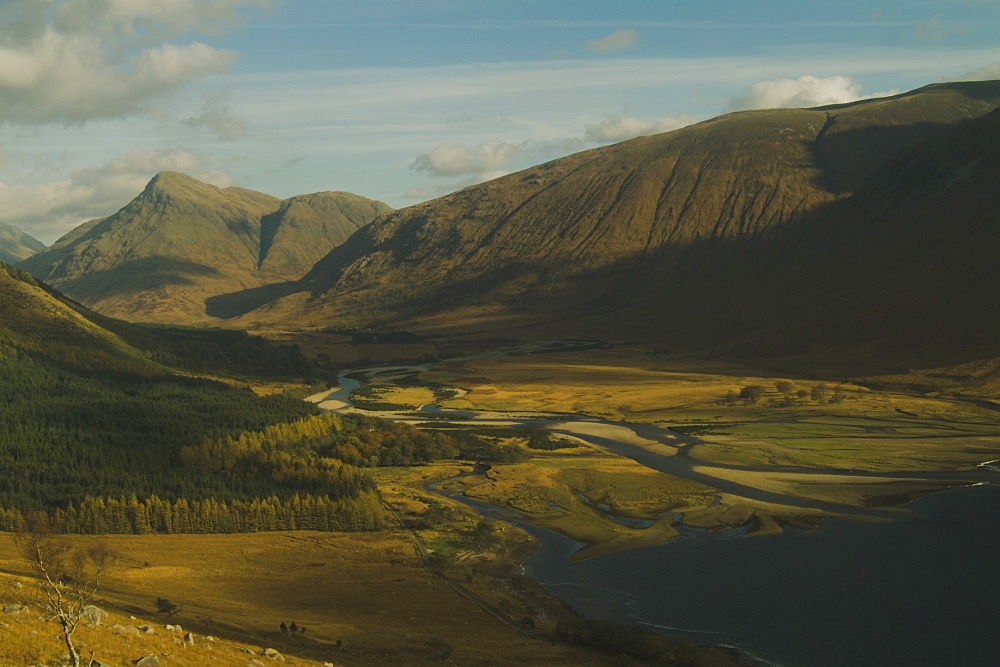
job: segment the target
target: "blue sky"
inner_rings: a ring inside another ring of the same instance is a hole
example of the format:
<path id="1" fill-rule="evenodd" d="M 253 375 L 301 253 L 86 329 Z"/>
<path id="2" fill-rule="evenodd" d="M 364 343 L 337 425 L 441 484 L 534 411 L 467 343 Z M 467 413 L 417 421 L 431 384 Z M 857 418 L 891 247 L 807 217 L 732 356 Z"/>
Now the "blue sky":
<path id="1" fill-rule="evenodd" d="M 239 185 L 282 197 L 324 190 L 346 190 L 402 207 L 556 157 L 635 136 L 665 131 L 736 109 L 826 104 L 903 91 L 946 79 L 1000 78 L 1000 0 L 854 1 L 805 2 L 570 0 L 367 0 L 0 0 L 0 218 L 49 243 L 85 219 L 108 215 L 127 203 L 158 170 L 173 169 L 222 186 Z"/>

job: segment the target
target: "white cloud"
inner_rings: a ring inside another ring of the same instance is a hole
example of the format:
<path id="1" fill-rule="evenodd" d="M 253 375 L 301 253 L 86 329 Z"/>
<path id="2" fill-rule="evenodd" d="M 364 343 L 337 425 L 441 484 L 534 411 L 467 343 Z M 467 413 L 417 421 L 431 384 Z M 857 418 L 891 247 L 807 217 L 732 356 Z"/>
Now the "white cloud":
<path id="1" fill-rule="evenodd" d="M 638 42 L 638 33 L 634 30 L 618 30 L 603 38 L 588 40 L 585 44 L 586 48 L 592 51 L 600 53 L 607 53 L 620 50 L 624 50 L 634 47 Z"/>
<path id="2" fill-rule="evenodd" d="M 1000 79 L 1000 62 L 995 62 L 991 64 L 976 70 L 944 79 L 947 81 L 980 81 Z"/>
<path id="3" fill-rule="evenodd" d="M 731 98 L 730 109 L 798 108 L 803 108 L 852 102 L 857 100 L 894 94 L 899 91 L 886 91 L 868 95 L 861 95 L 862 85 L 853 78 L 839 75 L 824 77 L 804 75 L 796 79 L 781 79 L 762 81 L 753 84 L 744 95 Z"/>
<path id="4" fill-rule="evenodd" d="M 84 221 L 112 214 L 139 194 L 153 175 L 164 170 L 184 172 L 200 180 L 222 186 L 232 185 L 233 181 L 227 174 L 214 168 L 209 160 L 204 157 L 185 150 L 151 150 L 136 148 L 102 166 L 76 170 L 67 179 L 38 183 L 0 183 L 0 220 L 14 225 L 40 240 L 51 242 Z"/>
<path id="5" fill-rule="evenodd" d="M 415 171 L 439 177 L 451 177 L 469 174 L 486 173 L 509 164 L 518 151 L 515 145 L 504 142 L 485 142 L 471 148 L 452 143 L 439 144 L 434 150 L 417 156 L 410 167 Z"/>
<path id="6" fill-rule="evenodd" d="M 686 126 L 699 121 L 697 117 L 690 115 L 673 116 L 665 115 L 661 118 L 654 119 L 614 116 L 596 124 L 587 124 L 585 134 L 587 140 L 596 143 L 609 143 L 618 142 L 637 137 L 666 132 Z"/>
<path id="7" fill-rule="evenodd" d="M 184 124 L 195 127 L 203 126 L 214 132 L 222 140 L 233 140 L 244 136 L 248 133 L 245 122 L 233 115 L 227 103 L 230 97 L 228 89 L 213 93 L 207 93 L 203 95 L 204 102 L 199 114 L 185 120 Z"/>
<path id="8" fill-rule="evenodd" d="M 418 155 L 412 162 L 410 166 L 413 171 L 427 174 L 434 177 L 474 176 L 472 180 L 462 182 L 467 185 L 488 180 L 510 173 L 509 169 L 516 160 L 539 160 L 565 154 L 583 148 L 582 141 L 575 139 L 561 139 L 552 141 L 539 141 L 529 140 L 516 144 L 505 142 L 483 142 L 471 148 L 453 143 L 444 143 L 439 145 L 432 151 Z"/>
<path id="9" fill-rule="evenodd" d="M 81 123 L 92 119 L 120 117 L 136 113 L 149 103 L 206 74 L 223 71 L 237 55 L 196 41 L 180 44 L 164 42 L 194 30 L 202 32 L 220 29 L 238 19 L 243 7 L 267 5 L 261 0 L 222 0 L 210 3 L 180 0 L 9 0 L 0 12 L 0 122 L 20 124 L 47 123 Z"/>

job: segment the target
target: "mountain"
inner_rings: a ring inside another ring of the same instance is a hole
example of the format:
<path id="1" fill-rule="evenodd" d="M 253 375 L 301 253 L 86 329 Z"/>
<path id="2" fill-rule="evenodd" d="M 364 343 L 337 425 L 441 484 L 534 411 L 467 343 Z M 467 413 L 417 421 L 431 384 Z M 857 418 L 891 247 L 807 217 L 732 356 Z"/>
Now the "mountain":
<path id="1" fill-rule="evenodd" d="M 145 354 L 116 333 L 102 326 L 100 316 L 90 313 L 38 282 L 25 272 L 15 267 L 0 263 L 0 361 L 18 360 L 20 356 L 44 358 L 47 362 L 77 369 L 97 368 L 123 370 L 141 375 L 163 373 L 162 369 L 151 363 Z"/>
<path id="2" fill-rule="evenodd" d="M 982 150 L 995 130 L 992 111 L 1000 105 L 1000 81 L 936 84 L 896 96 L 817 108 L 737 112 L 672 132 L 579 153 L 384 216 L 337 247 L 298 282 L 213 298 L 208 306 L 244 325 L 284 322 L 403 327 L 442 333 L 501 332 L 514 336 L 550 335 L 645 340 L 677 351 L 807 358 L 828 343 L 851 339 L 859 363 L 894 367 L 941 349 L 947 338 L 915 335 L 899 323 L 920 327 L 939 308 L 974 330 L 968 316 L 972 303 L 991 309 L 992 275 L 976 262 L 985 282 L 957 279 L 973 270 L 964 260 L 996 249 L 988 227 L 996 222 L 994 160 Z M 848 361 L 813 358 L 812 366 Z M 959 172 L 942 171 L 942 165 L 963 165 Z M 893 350 L 895 359 L 882 358 L 881 349 Z M 906 353 L 894 345 L 907 336 Z"/>
<path id="3" fill-rule="evenodd" d="M 10 264 L 16 263 L 31 256 L 45 248 L 44 244 L 14 226 L 0 222 L 0 261 Z"/>
<path id="4" fill-rule="evenodd" d="M 384 204 L 348 193 L 324 192 L 283 200 L 237 187 L 219 188 L 178 173 L 164 171 L 153 178 L 142 193 L 114 215 L 82 224 L 44 251 L 20 264 L 30 273 L 101 313 L 135 321 L 180 323 L 206 321 L 205 299 L 211 296 L 301 277 L 313 264 L 360 227 L 391 209 Z"/>

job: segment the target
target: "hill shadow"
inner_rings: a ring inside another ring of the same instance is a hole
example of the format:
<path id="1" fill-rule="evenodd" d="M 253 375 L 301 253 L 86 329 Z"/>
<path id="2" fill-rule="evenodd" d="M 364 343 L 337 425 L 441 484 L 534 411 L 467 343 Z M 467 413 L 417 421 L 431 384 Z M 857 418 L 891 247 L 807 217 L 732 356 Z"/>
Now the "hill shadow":
<path id="1" fill-rule="evenodd" d="M 205 308 L 208 316 L 223 319 L 231 319 L 240 316 L 281 298 L 301 291 L 300 284 L 297 280 L 283 283 L 275 283 L 231 293 L 213 296 L 205 299 Z"/>
<path id="2" fill-rule="evenodd" d="M 167 285 L 195 285 L 199 277 L 215 277 L 223 275 L 218 269 L 194 262 L 164 257 L 147 257 L 123 263 L 111 269 L 92 271 L 78 278 L 64 281 L 60 289 L 76 299 L 85 300 L 97 300 L 115 295 L 128 295 L 140 293 Z"/>

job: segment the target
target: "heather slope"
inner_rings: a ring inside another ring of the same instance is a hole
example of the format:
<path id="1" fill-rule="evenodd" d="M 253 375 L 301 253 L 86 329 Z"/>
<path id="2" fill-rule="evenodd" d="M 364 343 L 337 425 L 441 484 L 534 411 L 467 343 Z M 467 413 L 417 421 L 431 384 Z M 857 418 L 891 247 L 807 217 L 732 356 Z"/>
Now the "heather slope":
<path id="1" fill-rule="evenodd" d="M 111 217 L 85 223 L 21 265 L 28 271 L 103 314 L 134 320 L 177 323 L 206 320 L 204 301 L 210 296 L 296 278 L 352 231 L 388 209 L 385 205 L 344 193 L 317 193 L 285 201 L 243 188 L 219 188 L 178 173 L 164 172 L 154 177 L 140 195 Z"/>

